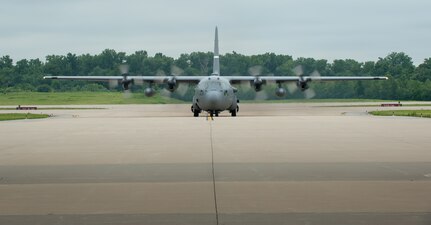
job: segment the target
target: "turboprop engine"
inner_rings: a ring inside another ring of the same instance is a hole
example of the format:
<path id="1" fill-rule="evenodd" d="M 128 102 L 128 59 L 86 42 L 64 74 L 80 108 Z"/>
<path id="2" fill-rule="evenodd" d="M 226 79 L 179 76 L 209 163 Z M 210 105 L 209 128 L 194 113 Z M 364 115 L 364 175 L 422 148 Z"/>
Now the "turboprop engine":
<path id="1" fill-rule="evenodd" d="M 144 94 L 148 97 L 150 97 L 154 96 L 155 92 L 155 91 L 152 87 L 148 87 L 144 90 Z"/>
<path id="2" fill-rule="evenodd" d="M 296 84 L 297 86 L 297 87 L 301 89 L 301 91 L 304 91 L 308 89 L 309 87 L 307 80 L 301 75 L 300 77 L 299 75 L 299 78 Z"/>
<path id="3" fill-rule="evenodd" d="M 252 84 L 256 92 L 257 92 L 261 91 L 264 83 L 260 78 L 255 78 L 252 82 Z"/>
<path id="4" fill-rule="evenodd" d="M 278 87 L 275 92 L 275 94 L 279 97 L 284 97 L 286 94 L 286 89 L 282 87 Z"/>
<path id="5" fill-rule="evenodd" d="M 175 78 L 171 78 L 167 80 L 166 83 L 166 89 L 171 92 L 172 92 L 176 90 L 178 86 Z"/>

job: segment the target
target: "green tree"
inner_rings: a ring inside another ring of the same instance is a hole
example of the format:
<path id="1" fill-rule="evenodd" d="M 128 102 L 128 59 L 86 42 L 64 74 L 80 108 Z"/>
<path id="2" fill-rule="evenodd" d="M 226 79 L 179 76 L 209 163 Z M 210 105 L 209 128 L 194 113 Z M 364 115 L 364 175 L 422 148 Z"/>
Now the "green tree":
<path id="1" fill-rule="evenodd" d="M 423 63 L 418 66 L 415 70 L 414 74 L 413 79 L 424 82 L 428 80 L 431 80 L 431 58 L 427 58 L 429 59 L 425 59 Z"/>
<path id="2" fill-rule="evenodd" d="M 387 75 L 391 75 L 395 78 L 408 78 L 412 76 L 415 68 L 413 63 L 411 57 L 402 52 L 400 53 L 394 52 L 383 58 L 379 58 L 375 65 L 375 72 L 381 76 Z"/>
<path id="3" fill-rule="evenodd" d="M 11 56 L 7 55 L 0 58 L 0 69 L 7 68 L 12 68 L 13 66 L 13 60 L 9 57 Z"/>
<path id="4" fill-rule="evenodd" d="M 360 62 L 350 59 L 335 60 L 331 63 L 324 59 L 302 58 L 293 59 L 290 55 L 280 55 L 269 53 L 248 56 L 233 52 L 221 56 L 221 75 L 248 75 L 250 68 L 257 65 L 262 66 L 262 75 L 295 76 L 292 70 L 296 65 L 303 65 L 304 75 L 308 75 L 317 70 L 324 76 L 390 76 L 389 81 L 373 82 L 313 82 L 309 84 L 318 92 L 316 98 L 368 98 L 410 100 L 431 100 L 431 58 L 425 59 L 423 63 L 415 67 L 410 57 L 404 53 L 392 53 L 383 58 L 379 58 L 376 62 Z M 99 54 L 93 55 L 88 54 L 78 55 L 71 53 L 64 55 L 48 55 L 45 62 L 35 59 L 21 59 L 14 64 L 13 60 L 7 55 L 0 58 L 0 90 L 5 92 L 12 91 L 83 91 L 105 91 L 110 88 L 107 82 L 99 82 L 43 80 L 43 75 L 86 75 L 109 76 L 119 75 L 118 66 L 125 61 L 130 65 L 130 74 L 156 75 L 160 69 L 166 74 L 171 74 L 171 67 L 174 65 L 184 70 L 184 75 L 209 75 L 212 71 L 213 52 L 193 52 L 189 54 L 183 54 L 176 59 L 158 53 L 150 57 L 147 52 L 142 50 L 129 55 L 111 49 L 107 49 Z M 242 99 L 246 98 L 253 99 L 255 94 L 253 89 L 238 87 Z M 270 97 L 275 98 L 273 94 L 274 85 L 269 85 L 264 88 L 269 91 Z M 301 98 L 304 97 L 299 91 L 288 97 Z M 188 99 L 192 94 L 192 89 L 185 95 Z M 142 87 L 131 87 L 136 91 L 141 91 Z M 174 96 L 184 98 L 173 93 Z M 116 88 L 121 91 L 121 86 Z"/>

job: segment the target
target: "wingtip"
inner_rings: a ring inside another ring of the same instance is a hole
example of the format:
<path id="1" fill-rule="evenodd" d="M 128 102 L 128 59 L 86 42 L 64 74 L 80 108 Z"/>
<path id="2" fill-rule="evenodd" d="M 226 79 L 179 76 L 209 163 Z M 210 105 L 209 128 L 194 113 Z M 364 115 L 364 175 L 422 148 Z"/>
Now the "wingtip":
<path id="1" fill-rule="evenodd" d="M 386 77 L 375 77 L 372 79 L 377 80 L 387 80 L 390 78 Z"/>
<path id="2" fill-rule="evenodd" d="M 46 79 L 57 79 L 57 77 L 55 76 L 45 76 L 43 77 L 44 81 Z"/>

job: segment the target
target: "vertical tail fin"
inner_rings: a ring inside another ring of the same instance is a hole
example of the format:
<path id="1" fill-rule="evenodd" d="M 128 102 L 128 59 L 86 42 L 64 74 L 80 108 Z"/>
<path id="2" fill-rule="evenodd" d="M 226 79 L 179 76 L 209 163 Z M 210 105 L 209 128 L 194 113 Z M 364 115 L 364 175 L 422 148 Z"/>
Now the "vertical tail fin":
<path id="1" fill-rule="evenodd" d="M 213 69 L 213 75 L 220 75 L 220 69 L 219 56 L 219 52 L 218 35 L 218 29 L 216 26 L 215 30 L 215 34 L 214 49 Z"/>

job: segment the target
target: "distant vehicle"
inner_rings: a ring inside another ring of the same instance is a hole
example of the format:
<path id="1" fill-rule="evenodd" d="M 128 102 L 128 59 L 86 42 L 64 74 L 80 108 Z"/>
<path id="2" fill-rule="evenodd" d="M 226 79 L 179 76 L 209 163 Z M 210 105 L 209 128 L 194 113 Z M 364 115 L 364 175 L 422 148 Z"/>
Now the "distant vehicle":
<path id="1" fill-rule="evenodd" d="M 147 97 L 151 97 L 155 94 L 155 90 L 152 85 L 155 83 L 159 83 L 165 84 L 168 91 L 173 92 L 177 89 L 180 83 L 186 83 L 197 84 L 192 102 L 191 110 L 196 118 L 201 112 L 206 111 L 212 116 L 218 116 L 220 112 L 228 110 L 232 116 L 236 116 L 239 109 L 238 105 L 239 101 L 236 95 L 237 90 L 232 84 L 248 82 L 253 87 L 256 92 L 260 92 L 264 84 L 271 82 L 278 84 L 275 93 L 277 96 L 282 97 L 286 95 L 286 90 L 282 84 L 292 84 L 295 89 L 299 88 L 309 98 L 314 97 L 314 92 L 307 90 L 309 89 L 308 82 L 315 81 L 330 81 L 373 80 L 387 80 L 387 77 L 331 76 L 322 76 L 316 71 L 308 76 L 303 76 L 302 67 L 296 67 L 294 70 L 298 76 L 260 76 L 259 72 L 253 75 L 239 76 L 221 76 L 220 69 L 218 39 L 218 30 L 216 26 L 215 33 L 213 67 L 213 71 L 211 75 L 207 76 L 181 76 L 175 75 L 165 76 L 129 76 L 128 71 L 128 65 L 125 64 L 120 66 L 121 76 L 45 76 L 44 79 L 75 80 L 104 81 L 121 83 L 124 90 L 128 90 L 130 85 L 138 82 L 150 84 L 144 91 Z"/>

